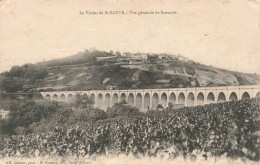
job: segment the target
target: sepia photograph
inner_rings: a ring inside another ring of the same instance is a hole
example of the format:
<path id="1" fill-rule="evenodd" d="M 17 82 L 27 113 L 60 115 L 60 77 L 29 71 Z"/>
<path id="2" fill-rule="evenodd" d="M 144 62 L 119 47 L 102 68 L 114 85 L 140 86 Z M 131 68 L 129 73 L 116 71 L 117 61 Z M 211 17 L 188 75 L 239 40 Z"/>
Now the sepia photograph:
<path id="1" fill-rule="evenodd" d="M 0 0 L 0 165 L 175 165 L 245 165 L 260 165 L 260 0 L 254 0 L 93 0 Z"/>

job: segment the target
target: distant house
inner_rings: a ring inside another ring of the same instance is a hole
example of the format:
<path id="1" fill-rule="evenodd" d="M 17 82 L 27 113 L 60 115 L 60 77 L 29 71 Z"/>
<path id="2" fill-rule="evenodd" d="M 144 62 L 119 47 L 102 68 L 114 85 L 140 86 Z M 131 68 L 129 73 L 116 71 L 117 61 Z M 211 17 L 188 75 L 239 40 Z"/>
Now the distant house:
<path id="1" fill-rule="evenodd" d="M 191 86 L 194 86 L 192 87 L 196 86 L 196 82 L 193 78 L 193 80 L 191 80 Z"/>
<path id="2" fill-rule="evenodd" d="M 180 56 L 176 57 L 181 61 L 188 62 L 190 60 L 186 57 Z"/>
<path id="3" fill-rule="evenodd" d="M 143 63 L 141 60 L 130 59 L 129 63 L 127 64 L 132 65 L 139 65 Z"/>
<path id="4" fill-rule="evenodd" d="M 105 84 L 111 79 L 109 78 L 105 78 L 102 83 Z"/>
<path id="5" fill-rule="evenodd" d="M 148 59 L 148 55 L 146 53 L 142 53 L 141 56 L 144 60 L 147 60 Z"/>
<path id="6" fill-rule="evenodd" d="M 114 83 L 110 83 L 106 86 L 106 90 L 113 90 L 118 89 L 118 84 Z"/>
<path id="7" fill-rule="evenodd" d="M 114 56 L 109 56 L 107 57 L 96 57 L 97 61 L 108 60 L 110 60 L 118 57 Z"/>
<path id="8" fill-rule="evenodd" d="M 8 116 L 9 111 L 8 111 L 1 109 L 0 110 L 0 119 L 6 119 Z"/>
<path id="9" fill-rule="evenodd" d="M 23 91 L 31 91 L 36 87 L 34 85 L 23 85 Z"/>
<path id="10" fill-rule="evenodd" d="M 50 73 L 47 75 L 52 76 L 54 75 L 54 73 Z"/>
<path id="11" fill-rule="evenodd" d="M 163 84 L 170 84 L 171 80 L 169 79 L 160 79 L 162 80 L 157 80 L 156 83 Z"/>
<path id="12" fill-rule="evenodd" d="M 167 70 L 163 70 L 163 74 L 176 74 L 176 71 L 174 70 L 165 69 Z"/>
<path id="13" fill-rule="evenodd" d="M 133 75 L 131 78 L 132 81 L 138 81 L 139 79 L 140 74 L 142 71 L 141 70 L 137 70 Z"/>
<path id="14" fill-rule="evenodd" d="M 167 55 L 165 54 L 159 54 L 158 57 L 158 59 L 163 59 L 167 57 Z"/>
<path id="15" fill-rule="evenodd" d="M 209 82 L 207 80 L 199 78 L 198 76 L 197 79 L 198 80 L 199 86 L 204 87 L 202 86 L 207 86 Z"/>
<path id="16" fill-rule="evenodd" d="M 116 62 L 119 62 L 128 61 L 132 58 L 124 56 L 121 56 L 116 58 Z"/>

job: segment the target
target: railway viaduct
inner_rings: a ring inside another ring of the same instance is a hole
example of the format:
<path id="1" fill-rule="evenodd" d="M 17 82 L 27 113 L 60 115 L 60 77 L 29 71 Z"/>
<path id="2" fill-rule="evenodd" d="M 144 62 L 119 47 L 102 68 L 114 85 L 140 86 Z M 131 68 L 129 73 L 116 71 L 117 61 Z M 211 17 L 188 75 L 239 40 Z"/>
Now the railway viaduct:
<path id="1" fill-rule="evenodd" d="M 95 106 L 104 110 L 112 106 L 116 103 L 122 100 L 126 100 L 129 105 L 135 106 L 145 112 L 148 108 L 155 109 L 159 103 L 160 104 L 165 107 L 167 107 L 168 103 L 177 104 L 181 104 L 185 106 L 194 106 L 207 104 L 227 101 L 236 100 L 247 99 L 256 97 L 260 97 L 260 85 L 248 85 L 246 86 L 232 86 L 210 87 L 186 88 L 153 89 L 140 89 L 118 90 L 101 90 L 79 91 L 59 91 L 45 92 L 41 92 L 41 95 L 46 99 L 63 102 L 67 102 L 72 101 L 74 96 L 78 93 L 83 95 L 85 94 L 92 98 L 95 102 Z"/>

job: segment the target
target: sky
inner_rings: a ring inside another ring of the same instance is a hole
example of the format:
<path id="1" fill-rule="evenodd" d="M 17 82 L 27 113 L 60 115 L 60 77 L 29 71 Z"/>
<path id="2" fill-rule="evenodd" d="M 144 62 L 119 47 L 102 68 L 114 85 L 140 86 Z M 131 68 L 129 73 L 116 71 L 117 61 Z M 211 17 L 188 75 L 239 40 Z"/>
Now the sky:
<path id="1" fill-rule="evenodd" d="M 26 63 L 34 63 L 69 56 L 93 47 L 99 50 L 110 51 L 152 53 L 166 53 L 184 56 L 192 60 L 205 64 L 236 71 L 260 74 L 260 26 L 259 22 L 260 18 L 260 2 L 252 0 L 220 0 L 216 1 L 206 0 L 177 0 L 173 1 L 161 0 L 106 0 L 28 0 L 24 1 L 16 0 L 2 0 L 0 3 L 0 72 L 8 70 L 14 65 L 22 65 Z M 128 12 L 128 14 L 110 15 L 90 15 L 88 14 L 80 15 L 80 11 L 119 11 L 117 10 Z M 139 15 L 129 14 L 130 11 L 173 11 L 178 14 L 161 14 Z"/>

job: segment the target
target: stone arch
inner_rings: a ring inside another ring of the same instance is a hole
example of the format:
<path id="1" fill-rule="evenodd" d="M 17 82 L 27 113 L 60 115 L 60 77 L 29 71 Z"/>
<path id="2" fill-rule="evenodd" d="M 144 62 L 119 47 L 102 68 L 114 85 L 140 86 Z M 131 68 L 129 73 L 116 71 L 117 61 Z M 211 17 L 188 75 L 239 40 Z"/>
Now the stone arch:
<path id="1" fill-rule="evenodd" d="M 142 96 L 139 92 L 136 96 L 136 107 L 139 109 L 143 108 L 142 107 Z"/>
<path id="2" fill-rule="evenodd" d="M 74 101 L 73 100 L 73 96 L 74 95 L 70 94 L 67 96 L 67 100 L 70 102 Z"/>
<path id="3" fill-rule="evenodd" d="M 148 109 L 152 108 L 150 106 L 150 94 L 148 93 L 147 92 L 144 96 L 144 109 Z M 149 107 L 150 108 L 148 108 L 148 107 Z"/>
<path id="4" fill-rule="evenodd" d="M 165 108 L 167 105 L 167 97 L 166 93 L 162 93 L 161 98 L 161 103 Z"/>
<path id="5" fill-rule="evenodd" d="M 169 98 L 169 102 L 173 104 L 177 103 L 176 102 L 176 95 L 173 93 L 171 93 Z"/>
<path id="6" fill-rule="evenodd" d="M 204 96 L 202 92 L 200 92 L 197 97 L 197 105 L 203 105 L 204 103 Z"/>
<path id="7" fill-rule="evenodd" d="M 193 106 L 194 104 L 194 95 L 191 91 L 188 95 L 187 104 L 189 106 Z"/>
<path id="8" fill-rule="evenodd" d="M 237 101 L 238 99 L 237 94 L 234 92 L 233 91 L 230 95 L 229 100 L 232 101 Z"/>
<path id="9" fill-rule="evenodd" d="M 243 100 L 250 99 L 250 96 L 248 92 L 244 92 L 241 98 Z"/>
<path id="10" fill-rule="evenodd" d="M 58 101 L 58 95 L 56 94 L 53 95 L 53 100 L 56 101 Z"/>
<path id="11" fill-rule="evenodd" d="M 213 103 L 215 101 L 215 97 L 213 93 L 211 92 L 209 93 L 208 94 L 207 99 L 207 103 Z"/>
<path id="12" fill-rule="evenodd" d="M 65 95 L 63 94 L 61 94 L 59 100 L 60 101 L 64 102 L 65 100 Z"/>
<path id="13" fill-rule="evenodd" d="M 259 99 L 260 99 L 260 93 L 259 91 L 256 95 L 256 98 Z"/>
<path id="14" fill-rule="evenodd" d="M 181 92 L 178 97 L 178 104 L 186 105 L 185 104 L 185 96 L 183 92 Z"/>
<path id="15" fill-rule="evenodd" d="M 108 92 L 105 96 L 104 108 L 107 109 L 109 106 L 110 108 L 110 94 Z"/>
<path id="16" fill-rule="evenodd" d="M 97 107 L 101 109 L 102 109 L 103 103 L 103 96 L 100 92 L 97 97 Z"/>
<path id="17" fill-rule="evenodd" d="M 122 93 L 120 97 L 120 101 L 124 101 L 122 100 L 127 101 L 126 98 L 126 94 L 124 93 Z"/>
<path id="18" fill-rule="evenodd" d="M 218 102 L 222 102 L 226 101 L 226 97 L 224 93 L 222 92 L 220 92 L 218 96 L 217 102 L 218 100 Z"/>
<path id="19" fill-rule="evenodd" d="M 159 97 L 157 93 L 154 93 L 152 99 L 152 108 L 155 109 L 157 108 L 159 101 Z"/>
<path id="20" fill-rule="evenodd" d="M 114 106 L 117 102 L 118 104 L 118 94 L 116 93 L 114 93 L 112 99 L 112 105 L 110 106 Z"/>
<path id="21" fill-rule="evenodd" d="M 128 104 L 132 106 L 134 106 L 134 97 L 133 93 L 130 93 L 128 96 Z"/>
<path id="22" fill-rule="evenodd" d="M 47 94 L 45 97 L 45 99 L 50 100 L 51 96 L 50 98 L 50 94 Z"/>

